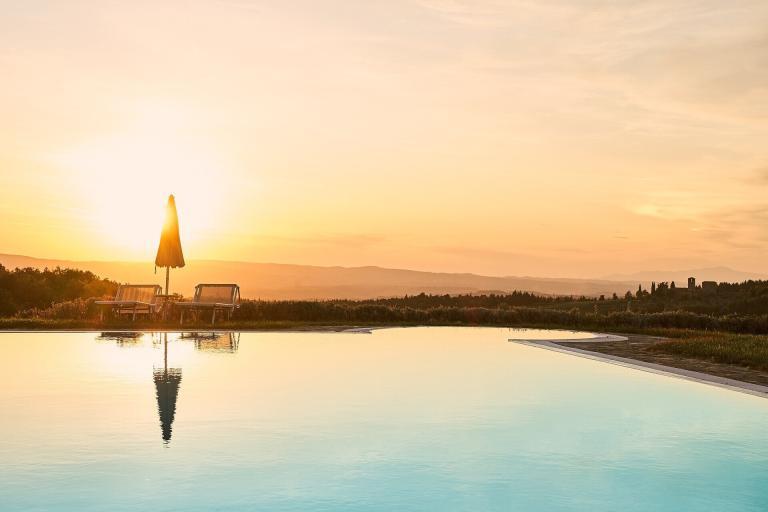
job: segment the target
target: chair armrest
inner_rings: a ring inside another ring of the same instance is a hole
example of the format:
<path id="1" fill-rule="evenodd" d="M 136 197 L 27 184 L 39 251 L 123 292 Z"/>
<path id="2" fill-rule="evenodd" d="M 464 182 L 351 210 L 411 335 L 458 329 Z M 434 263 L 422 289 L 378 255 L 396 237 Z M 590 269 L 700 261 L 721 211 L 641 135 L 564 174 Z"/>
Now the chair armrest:
<path id="1" fill-rule="evenodd" d="M 233 304 L 229 303 L 199 302 L 177 302 L 173 304 L 176 306 L 187 307 L 214 308 L 224 308 L 237 307 Z"/>
<path id="2" fill-rule="evenodd" d="M 174 302 L 172 303 L 174 307 L 188 308 L 205 307 L 207 306 L 207 303 L 203 303 L 192 301 L 185 301 L 181 302 Z"/>
<path id="3" fill-rule="evenodd" d="M 153 307 L 157 305 L 154 303 L 150 303 L 139 301 L 95 301 L 94 303 L 98 305 L 129 306 L 133 306 L 137 305 Z"/>

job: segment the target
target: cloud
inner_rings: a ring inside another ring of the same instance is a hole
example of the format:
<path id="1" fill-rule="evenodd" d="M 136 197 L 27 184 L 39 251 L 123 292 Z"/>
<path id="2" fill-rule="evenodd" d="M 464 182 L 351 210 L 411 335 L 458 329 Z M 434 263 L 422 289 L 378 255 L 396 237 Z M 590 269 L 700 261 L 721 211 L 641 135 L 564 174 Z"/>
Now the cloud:
<path id="1" fill-rule="evenodd" d="M 768 245 L 768 201 L 760 204 L 717 209 L 699 217 L 697 221 L 698 226 L 691 230 L 698 236 L 716 246 L 739 250 L 764 250 Z"/>
<path id="2" fill-rule="evenodd" d="M 612 1 L 589 0 L 577 2 L 558 0 L 548 2 L 477 0 L 419 0 L 419 4 L 441 18 L 466 27 L 473 32 L 470 45 L 461 51 L 472 58 L 478 69 L 507 75 L 508 80 L 528 82 L 541 89 L 550 84 L 572 105 L 574 99 L 587 102 L 589 111 L 610 110 L 619 122 L 628 122 L 627 113 L 631 109 L 632 123 L 658 128 L 732 132 L 746 127 L 733 124 L 747 122 L 756 128 L 762 128 L 768 116 L 768 36 L 768 3 L 761 0 L 749 0 L 724 3 L 716 0 Z"/>
<path id="3" fill-rule="evenodd" d="M 768 166 L 762 167 L 754 170 L 752 174 L 748 177 L 747 181 L 753 183 L 768 184 Z"/>
<path id="4" fill-rule="evenodd" d="M 647 219 L 654 230 L 666 230 L 674 234 L 666 243 L 689 249 L 694 246 L 697 252 L 715 254 L 721 261 L 728 256 L 728 251 L 754 251 L 768 249 L 768 203 L 753 185 L 736 181 L 737 188 L 713 187 L 708 190 L 668 190 L 646 195 L 645 200 L 630 208 L 630 212 Z M 763 183 L 768 182 L 768 175 L 762 175 Z"/>
<path id="5" fill-rule="evenodd" d="M 648 194 L 644 201 L 630 208 L 631 212 L 642 216 L 653 217 L 672 221 L 685 220 L 694 220 L 715 210 L 722 201 L 722 196 L 715 192 L 709 192 L 701 190 L 678 190 L 667 189 Z"/>
<path id="6" fill-rule="evenodd" d="M 322 236 L 259 236 L 258 239 L 261 243 L 280 245 L 299 246 L 334 246 L 357 249 L 375 246 L 387 242 L 387 238 L 381 235 L 353 233 L 355 234 L 333 234 Z"/>

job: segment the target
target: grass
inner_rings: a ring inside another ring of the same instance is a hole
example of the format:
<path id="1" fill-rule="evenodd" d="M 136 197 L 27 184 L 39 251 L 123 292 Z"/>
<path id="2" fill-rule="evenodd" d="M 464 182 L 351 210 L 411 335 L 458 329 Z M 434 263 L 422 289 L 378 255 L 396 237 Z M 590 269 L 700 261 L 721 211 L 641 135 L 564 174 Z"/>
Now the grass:
<path id="1" fill-rule="evenodd" d="M 354 327 L 403 327 L 426 326 L 476 326 L 564 330 L 603 331 L 600 326 L 589 323 L 572 325 L 544 322 L 527 322 L 523 324 L 494 324 L 463 322 L 450 322 L 431 320 L 420 322 L 398 321 L 373 321 L 327 320 L 317 321 L 295 320 L 235 320 L 231 321 L 218 321 L 215 325 L 215 329 L 246 330 L 289 330 Z M 33 318 L 0 318 L 0 330 L 89 330 L 93 331 L 126 330 L 186 330 L 195 329 L 204 330 L 212 328 L 210 321 L 200 321 L 186 320 L 182 326 L 178 320 L 161 321 L 138 318 L 135 322 L 127 319 L 100 321 L 96 319 L 55 319 Z M 628 327 L 620 330 L 624 333 L 647 334 L 661 336 L 676 337 L 687 331 L 678 329 L 644 328 Z"/>
<path id="2" fill-rule="evenodd" d="M 181 326 L 178 321 L 166 322 L 139 320 L 134 322 L 128 321 L 116 321 L 102 322 L 95 320 L 85 320 L 0 318 L 0 330 L 15 331 L 27 330 L 31 331 L 50 330 L 78 330 L 97 331 L 130 330 L 158 331 L 167 330 L 189 330 L 193 329 L 202 330 L 220 329 L 241 330 L 293 330 L 340 329 L 346 327 L 360 327 L 346 322 L 271 321 L 256 321 L 218 322 L 213 326 L 208 322 L 186 322 Z M 364 326 L 380 326 L 374 323 Z"/>
<path id="3" fill-rule="evenodd" d="M 651 351 L 733 365 L 737 365 L 768 372 L 768 336 L 699 331 L 681 331 L 666 334 L 675 338 L 671 340 L 658 342 L 647 348 Z"/>
<path id="4" fill-rule="evenodd" d="M 74 320 L 24 318 L 0 318 L 0 330 L 69 330 L 73 329 L 96 330 L 100 330 L 99 326 L 96 321 Z"/>

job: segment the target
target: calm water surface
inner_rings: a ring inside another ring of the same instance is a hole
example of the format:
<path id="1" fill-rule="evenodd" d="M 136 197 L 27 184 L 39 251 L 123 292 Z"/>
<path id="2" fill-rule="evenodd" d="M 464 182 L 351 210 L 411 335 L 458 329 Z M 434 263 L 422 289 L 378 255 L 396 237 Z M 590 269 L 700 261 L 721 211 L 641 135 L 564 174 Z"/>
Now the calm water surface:
<path id="1" fill-rule="evenodd" d="M 508 337 L 574 337 L 573 333 L 467 328 L 409 328 L 360 333 L 294 333 L 192 334 L 0 333 L 0 511 L 329 510 L 369 511 L 449 510 L 594 511 L 768 511 L 768 400 L 725 390 L 507 342 Z"/>

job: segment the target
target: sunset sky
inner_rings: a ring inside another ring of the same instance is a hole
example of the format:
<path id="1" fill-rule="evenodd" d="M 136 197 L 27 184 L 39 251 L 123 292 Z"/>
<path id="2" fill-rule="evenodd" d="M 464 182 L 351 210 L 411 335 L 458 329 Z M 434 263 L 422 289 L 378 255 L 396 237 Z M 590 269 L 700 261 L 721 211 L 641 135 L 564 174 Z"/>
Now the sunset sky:
<path id="1" fill-rule="evenodd" d="M 768 273 L 768 3 L 764 0 L 551 0 L 221 1 L 0 0 L 0 252 L 63 259 L 153 260 L 168 194 L 176 194 L 186 258 L 355 266 L 363 265 L 490 274 L 592 277 L 618 272 L 722 265 Z"/>

